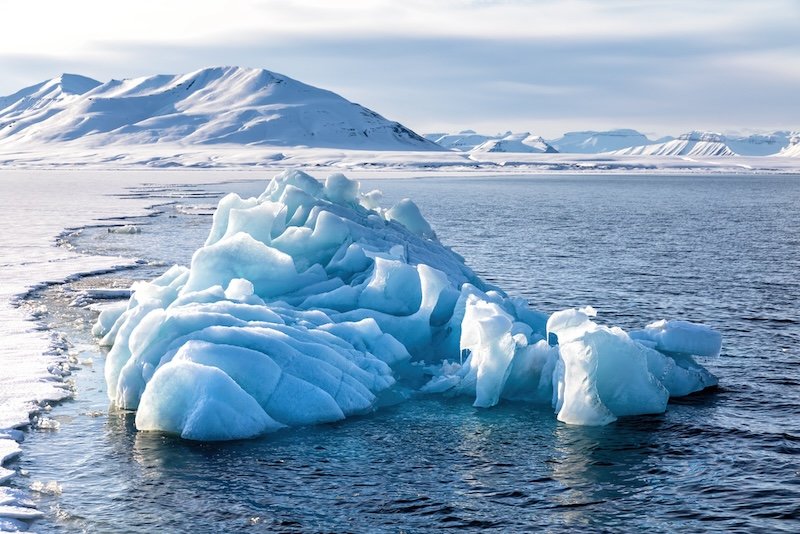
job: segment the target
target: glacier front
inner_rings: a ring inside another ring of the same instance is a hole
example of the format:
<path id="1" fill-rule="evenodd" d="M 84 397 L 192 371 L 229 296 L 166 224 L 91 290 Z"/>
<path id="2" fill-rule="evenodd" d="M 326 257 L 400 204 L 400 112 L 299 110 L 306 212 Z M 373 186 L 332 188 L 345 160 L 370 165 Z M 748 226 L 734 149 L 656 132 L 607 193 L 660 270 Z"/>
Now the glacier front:
<path id="1" fill-rule="evenodd" d="M 380 208 L 380 191 L 361 192 L 360 183 L 337 173 L 322 182 L 300 171 L 287 171 L 274 178 L 259 198 L 241 198 L 233 193 L 220 200 L 206 244 L 194 253 L 190 267 L 174 266 L 155 280 L 135 283 L 130 300 L 102 312 L 93 331 L 109 349 L 105 368 L 108 396 L 120 409 L 135 410 L 138 430 L 167 432 L 194 440 L 246 439 L 285 427 L 330 422 L 370 411 L 413 394 L 467 395 L 477 407 L 488 408 L 505 399 L 552 405 L 559 420 L 569 424 L 604 425 L 622 416 L 665 412 L 668 397 L 686 395 L 716 384 L 716 378 L 694 360 L 719 354 L 722 336 L 708 327 L 683 321 L 656 321 L 630 333 L 596 323 L 593 308 L 563 310 L 548 316 L 481 280 L 458 254 L 442 244 L 415 204 L 407 199 L 388 209 Z"/>

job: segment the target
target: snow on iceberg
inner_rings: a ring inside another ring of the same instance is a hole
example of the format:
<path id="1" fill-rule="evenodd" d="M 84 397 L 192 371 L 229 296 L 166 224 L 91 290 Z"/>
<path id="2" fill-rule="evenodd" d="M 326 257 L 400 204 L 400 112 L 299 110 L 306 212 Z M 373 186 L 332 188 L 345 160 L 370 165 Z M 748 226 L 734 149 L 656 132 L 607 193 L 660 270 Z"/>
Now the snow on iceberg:
<path id="1" fill-rule="evenodd" d="M 407 198 L 388 210 L 379 207 L 380 192 L 361 193 L 359 183 L 336 173 L 322 183 L 301 171 L 288 171 L 274 178 L 260 197 L 244 199 L 233 193 L 220 200 L 206 244 L 194 253 L 190 268 L 175 266 L 153 281 L 135 283 L 127 305 L 107 307 L 92 330 L 109 349 L 105 370 L 109 398 L 122 409 L 136 410 L 137 429 L 170 432 L 195 441 L 249 438 L 285 427 L 330 422 L 374 410 L 399 387 L 425 393 L 470 396 L 477 407 L 491 407 L 504 399 L 552 404 L 561 422 L 602 426 L 621 416 L 664 412 L 669 396 L 686 395 L 717 383 L 715 378 L 692 358 L 719 354 L 721 337 L 710 328 L 681 321 L 660 321 L 630 333 L 596 324 L 592 308 L 564 310 L 548 316 L 482 281 L 455 252 L 441 244 L 415 204 Z"/>

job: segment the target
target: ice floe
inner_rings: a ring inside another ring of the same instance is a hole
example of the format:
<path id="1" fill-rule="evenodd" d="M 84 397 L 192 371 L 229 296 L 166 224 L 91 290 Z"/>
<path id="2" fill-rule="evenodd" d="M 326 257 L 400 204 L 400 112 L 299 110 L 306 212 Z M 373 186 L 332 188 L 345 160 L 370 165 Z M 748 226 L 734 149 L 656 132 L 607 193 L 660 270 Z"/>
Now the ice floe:
<path id="1" fill-rule="evenodd" d="M 166 431 L 193 440 L 221 440 L 253 437 L 285 427 L 330 422 L 375 410 L 396 387 L 425 394 L 466 395 L 479 407 L 488 408 L 506 399 L 551 404 L 561 422 L 602 426 L 621 416 L 664 412 L 669 397 L 689 394 L 715 384 L 717 380 L 692 357 L 718 355 L 722 338 L 710 328 L 682 321 L 657 321 L 631 333 L 597 324 L 593 308 L 563 310 L 548 316 L 481 280 L 454 251 L 442 244 L 413 201 L 405 199 L 389 209 L 379 207 L 380 192 L 360 193 L 360 183 L 335 173 L 322 183 L 301 171 L 287 171 L 274 178 L 260 197 L 243 199 L 233 193 L 220 200 L 206 244 L 195 252 L 189 267 L 174 266 L 153 281 L 135 283 L 129 302 L 104 309 L 93 331 L 110 349 L 105 368 L 108 396 L 119 408 L 137 410 L 136 423 L 140 430 Z"/>

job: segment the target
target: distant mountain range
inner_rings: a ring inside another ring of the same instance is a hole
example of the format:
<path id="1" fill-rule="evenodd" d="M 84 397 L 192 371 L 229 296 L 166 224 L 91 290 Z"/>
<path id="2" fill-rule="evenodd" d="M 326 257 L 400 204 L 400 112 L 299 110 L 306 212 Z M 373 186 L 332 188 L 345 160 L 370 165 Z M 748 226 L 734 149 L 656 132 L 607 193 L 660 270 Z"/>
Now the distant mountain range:
<path id="1" fill-rule="evenodd" d="M 796 133 L 790 138 L 789 145 L 780 154 L 790 157 L 800 157 L 800 133 Z"/>
<path id="2" fill-rule="evenodd" d="M 701 157 L 716 156 L 732 156 L 737 154 L 726 144 L 726 138 L 720 134 L 705 132 L 691 132 L 665 142 L 641 145 L 622 149 L 610 152 L 615 155 L 635 155 L 672 156 L 697 156 Z"/>
<path id="3" fill-rule="evenodd" d="M 529 132 L 486 135 L 469 130 L 420 136 L 405 126 L 336 94 L 263 69 L 235 67 L 212 67 L 181 75 L 160 75 L 102 83 L 81 75 L 65 74 L 0 98 L 0 153 L 17 153 L 37 150 L 47 152 L 55 143 L 69 153 L 74 147 L 164 147 L 175 145 L 198 147 L 218 145 L 229 146 L 355 149 L 370 151 L 451 151 L 475 154 L 517 153 L 540 154 L 553 153 L 646 156 L 756 156 L 777 155 L 800 157 L 800 133 L 785 131 L 745 136 L 696 131 L 678 136 L 652 140 L 636 130 L 576 131 L 548 140 Z"/>
<path id="4" fill-rule="evenodd" d="M 517 153 L 534 152 L 547 153 L 598 154 L 646 156 L 758 156 L 777 155 L 794 156 L 799 154 L 800 133 L 784 131 L 746 136 L 725 135 L 711 132 L 694 131 L 683 134 L 676 138 L 668 137 L 652 140 L 636 130 L 620 129 L 607 131 L 581 131 L 569 132 L 558 138 L 546 140 L 527 132 L 520 134 L 505 133 L 494 135 L 483 135 L 469 129 L 455 134 L 426 134 L 426 138 L 439 144 L 448 149 L 469 152 L 513 152 Z"/>
<path id="5" fill-rule="evenodd" d="M 603 153 L 629 147 L 654 143 L 643 134 L 635 130 L 627 129 L 619 129 L 608 131 L 584 131 L 568 132 L 559 138 L 548 141 L 557 151 L 564 153 Z"/>
<path id="6" fill-rule="evenodd" d="M 510 133 L 499 139 L 489 139 L 472 149 L 477 152 L 492 152 L 529 153 L 556 153 L 557 151 L 545 141 L 542 137 L 533 135 L 527 132 L 514 134 Z"/>
<path id="7" fill-rule="evenodd" d="M 167 142 L 194 145 L 223 143 L 247 145 L 300 146 L 378 150 L 444 150 L 440 146 L 423 138 L 408 128 L 333 93 L 266 70 L 236 67 L 213 67 L 182 75 L 161 75 L 103 83 L 82 76 L 66 74 L 27 88 L 7 97 L 0 97 L 0 147 L 80 141 L 82 146 L 135 145 Z"/>

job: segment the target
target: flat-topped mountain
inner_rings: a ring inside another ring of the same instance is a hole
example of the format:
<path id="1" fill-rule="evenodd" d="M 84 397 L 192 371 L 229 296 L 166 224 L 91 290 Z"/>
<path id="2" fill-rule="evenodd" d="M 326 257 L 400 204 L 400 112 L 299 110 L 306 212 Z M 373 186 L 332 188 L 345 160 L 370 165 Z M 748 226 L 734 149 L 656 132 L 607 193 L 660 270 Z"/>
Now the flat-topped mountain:
<path id="1" fill-rule="evenodd" d="M 677 138 L 666 142 L 636 146 L 615 151 L 610 153 L 617 155 L 654 156 L 732 156 L 737 154 L 726 144 L 725 136 L 717 133 L 693 131 L 681 135 Z"/>
<path id="2" fill-rule="evenodd" d="M 776 131 L 771 133 L 763 134 L 739 135 L 726 135 L 726 144 L 737 154 L 745 156 L 764 156 L 777 154 L 791 145 L 792 132 L 786 131 Z"/>
<path id="3" fill-rule="evenodd" d="M 297 146 L 383 150 L 443 150 L 440 146 L 420 136 L 406 127 L 336 94 L 263 69 L 235 67 L 212 67 L 181 75 L 160 75 L 102 83 L 81 76 L 66 75 L 32 86 L 7 97 L 0 97 L 0 145 L 45 144 L 56 142 L 79 142 L 84 146 L 131 145 L 171 142 L 191 145 L 223 143 L 248 145 Z"/>
<path id="4" fill-rule="evenodd" d="M 644 145 L 652 143 L 644 134 L 632 129 L 619 129 L 606 131 L 577 131 L 569 132 L 556 139 L 548 140 L 548 143 L 561 153 L 602 153 L 640 145 Z"/>

